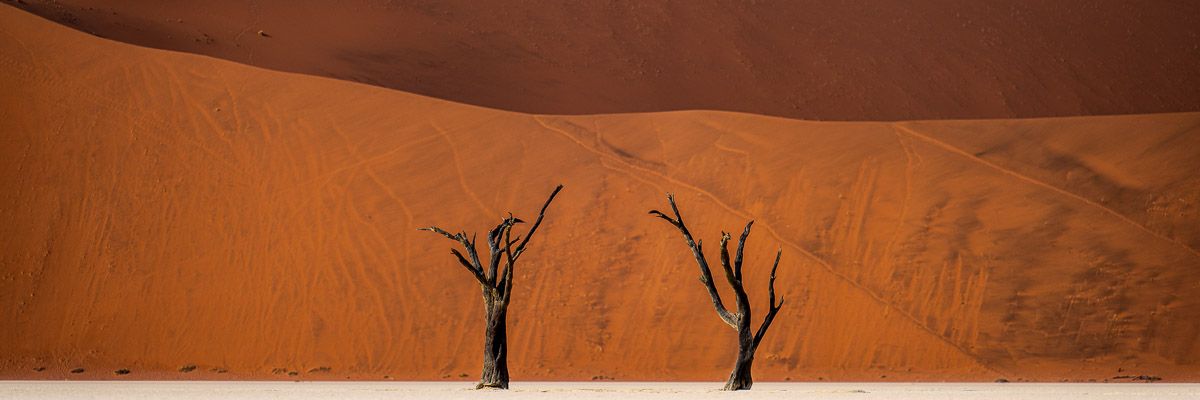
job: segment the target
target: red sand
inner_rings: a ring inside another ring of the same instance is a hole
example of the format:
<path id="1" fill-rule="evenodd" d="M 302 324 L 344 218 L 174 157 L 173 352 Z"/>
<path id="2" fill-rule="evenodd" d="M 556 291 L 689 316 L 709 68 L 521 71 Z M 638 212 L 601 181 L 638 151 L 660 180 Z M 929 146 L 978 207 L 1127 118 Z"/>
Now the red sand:
<path id="1" fill-rule="evenodd" d="M 887 120 L 1032 117 L 1200 111 L 1200 1 L 1057 0 L 1051 1 L 966 0 L 850 1 L 800 0 L 778 1 L 545 1 L 211 0 L 207 1 L 25 0 L 18 6 L 87 32 L 139 45 L 204 54 L 268 68 L 358 81 L 470 104 L 541 114 L 579 114 L 704 109 L 747 112 L 813 120 Z"/>
<path id="2" fill-rule="evenodd" d="M 478 374 L 482 337 L 479 290 L 447 252 L 450 242 L 414 228 L 431 224 L 483 232 L 508 210 L 529 218 L 556 182 L 567 185 L 519 268 L 510 321 L 513 379 L 721 380 L 732 363 L 735 335 L 713 314 L 690 256 L 677 233 L 645 212 L 665 205 L 664 192 L 675 192 L 695 233 L 714 244 L 721 229 L 736 230 L 749 218 L 758 221 L 749 242 L 746 272 L 752 300 L 763 308 L 768 265 L 776 247 L 784 249 L 777 287 L 789 300 L 759 352 L 755 370 L 759 380 L 1101 380 L 1118 375 L 1157 375 L 1168 381 L 1200 381 L 1200 176 L 1200 113 L 1047 119 L 885 123 L 820 123 L 724 112 L 681 112 L 563 117 L 495 111 L 344 81 L 270 71 L 199 56 L 146 49 L 87 36 L 9 7 L 0 6 L 0 266 L 0 379 L 256 378 L 309 379 L 473 379 Z"/>

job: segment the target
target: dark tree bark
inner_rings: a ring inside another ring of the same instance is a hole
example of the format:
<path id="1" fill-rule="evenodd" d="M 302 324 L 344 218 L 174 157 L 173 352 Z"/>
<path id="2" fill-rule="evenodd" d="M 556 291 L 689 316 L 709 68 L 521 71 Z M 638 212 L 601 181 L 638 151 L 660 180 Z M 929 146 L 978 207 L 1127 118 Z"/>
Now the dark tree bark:
<path id="1" fill-rule="evenodd" d="M 483 367 L 480 382 L 475 389 L 490 388 L 508 389 L 509 373 L 507 365 L 507 347 L 506 308 L 497 302 L 487 311 L 486 322 Z M 486 299 L 485 305 L 489 304 Z"/>
<path id="2" fill-rule="evenodd" d="M 728 249 L 729 233 L 723 232 L 720 243 L 720 262 L 726 278 L 735 293 L 736 313 L 727 310 L 713 281 L 709 265 L 703 252 L 702 241 L 695 241 L 684 223 L 672 194 L 667 194 L 674 218 L 654 209 L 649 213 L 667 221 L 681 232 L 699 266 L 701 274 L 700 281 L 705 285 L 718 316 L 726 323 L 738 332 L 738 355 L 732 372 L 723 390 L 747 390 L 753 386 L 752 369 L 755 352 L 784 302 L 781 296 L 777 305 L 774 287 L 776 273 L 782 250 L 777 251 L 769 282 L 769 311 L 756 332 L 751 332 L 751 308 L 742 281 L 742 269 L 744 245 L 753 224 L 753 220 L 747 223 L 740 237 L 734 258 L 731 263 Z"/>
<path id="3" fill-rule="evenodd" d="M 536 220 L 522 239 L 519 235 L 514 239 L 511 232 L 513 227 L 524 222 L 510 214 L 487 234 L 489 257 L 484 264 L 480 259 L 477 250 L 475 237 L 468 238 L 465 232 L 453 234 L 435 226 L 418 229 L 434 232 L 461 244 L 466 255 L 453 247 L 450 251 L 460 264 L 473 274 L 481 288 L 486 320 L 483 365 L 480 381 L 475 389 L 491 388 L 508 389 L 509 381 L 506 316 L 511 297 L 514 266 L 524 252 L 529 241 L 543 220 L 547 209 L 562 188 L 559 184 L 543 205 Z M 505 269 L 498 270 L 502 263 Z"/>

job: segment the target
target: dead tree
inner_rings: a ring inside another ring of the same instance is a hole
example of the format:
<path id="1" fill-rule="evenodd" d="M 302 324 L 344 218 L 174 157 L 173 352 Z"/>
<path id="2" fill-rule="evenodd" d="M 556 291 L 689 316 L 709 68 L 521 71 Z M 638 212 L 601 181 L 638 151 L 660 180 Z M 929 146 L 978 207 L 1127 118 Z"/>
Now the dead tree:
<path id="1" fill-rule="evenodd" d="M 562 188 L 559 184 L 543 205 L 536 220 L 522 239 L 519 234 L 515 239 L 511 237 L 511 231 L 514 226 L 525 222 L 510 214 L 487 234 L 489 258 L 483 263 L 478 254 L 474 234 L 469 239 L 465 231 L 453 234 L 435 226 L 417 229 L 434 232 L 461 244 L 466 255 L 453 247 L 450 251 L 460 264 L 472 274 L 481 287 L 486 318 L 486 324 L 483 367 L 480 380 L 475 389 L 490 388 L 507 389 L 509 384 L 506 317 L 511 298 L 514 266 L 524 252 L 529 241 L 542 222 L 548 207 Z M 504 263 L 504 269 L 498 274 L 500 263 Z"/>
<path id="2" fill-rule="evenodd" d="M 753 220 L 747 223 L 740 237 L 735 256 L 731 265 L 728 251 L 729 233 L 722 232 L 720 258 L 722 268 L 727 279 L 735 294 L 737 312 L 730 312 L 724 305 L 712 278 L 711 272 L 702 248 L 702 241 L 695 241 L 685 225 L 672 195 L 668 193 L 667 197 L 674 215 L 674 219 L 658 210 L 653 210 L 649 213 L 667 221 L 680 231 L 698 263 L 701 272 L 700 281 L 704 284 L 719 317 L 738 332 L 738 355 L 732 372 L 723 390 L 749 390 L 753 383 L 751 370 L 755 352 L 784 302 L 783 298 L 776 304 L 774 284 L 782 250 L 777 252 L 771 272 L 768 291 L 770 303 L 768 313 L 756 333 L 751 333 L 751 308 L 742 281 L 743 250 L 745 242 L 750 233 Z"/>

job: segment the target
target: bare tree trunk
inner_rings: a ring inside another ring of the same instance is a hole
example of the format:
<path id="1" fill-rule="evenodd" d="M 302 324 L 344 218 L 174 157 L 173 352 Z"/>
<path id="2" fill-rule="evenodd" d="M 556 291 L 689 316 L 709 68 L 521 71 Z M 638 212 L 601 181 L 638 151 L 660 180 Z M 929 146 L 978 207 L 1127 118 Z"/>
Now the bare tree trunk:
<path id="1" fill-rule="evenodd" d="M 732 372 L 723 390 L 731 391 L 736 390 L 750 390 L 753 384 L 752 369 L 754 354 L 756 349 L 753 343 L 753 336 L 750 332 L 748 323 L 739 330 L 739 346 L 738 355 Z"/>
<path id="2" fill-rule="evenodd" d="M 509 383 L 509 373 L 507 363 L 507 343 L 506 322 L 507 308 L 495 300 L 489 302 L 485 300 L 485 308 L 488 310 L 486 320 L 483 366 L 480 380 L 475 389 L 489 388 L 508 389 Z"/>

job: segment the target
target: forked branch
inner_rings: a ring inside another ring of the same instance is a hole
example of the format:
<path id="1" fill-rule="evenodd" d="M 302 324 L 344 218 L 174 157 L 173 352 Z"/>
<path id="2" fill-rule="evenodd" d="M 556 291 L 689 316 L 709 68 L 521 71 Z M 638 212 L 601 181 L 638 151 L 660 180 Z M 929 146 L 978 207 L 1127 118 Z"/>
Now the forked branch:
<path id="1" fill-rule="evenodd" d="M 731 235 L 723 231 L 720 243 L 720 261 L 727 280 L 735 293 L 737 312 L 733 313 L 726 309 L 712 279 L 712 274 L 702 248 L 702 242 L 695 240 L 684 223 L 673 195 L 668 192 L 667 196 L 674 217 L 657 210 L 650 210 L 650 214 L 665 220 L 680 231 L 693 254 L 701 271 L 700 279 L 708 291 L 715 309 L 722 320 L 734 328 L 739 330 L 739 322 L 749 324 L 750 309 L 749 300 L 742 281 L 742 270 L 745 244 L 754 222 L 749 220 L 740 236 L 735 255 L 731 261 L 727 243 L 731 240 Z M 769 287 L 770 308 L 767 315 L 755 336 L 754 343 L 758 344 L 783 304 L 782 299 L 776 304 L 774 284 L 782 250 L 780 249 L 777 253 L 771 272 Z"/>
<path id="2" fill-rule="evenodd" d="M 667 197 L 675 217 L 674 219 L 659 210 L 651 210 L 649 213 L 665 220 L 678 229 L 684 238 L 698 264 L 701 273 L 700 280 L 705 286 L 710 296 L 713 305 L 720 318 L 731 327 L 737 328 L 738 317 L 727 310 L 713 281 L 711 271 L 702 249 L 702 242 L 695 241 L 684 223 L 672 194 L 668 193 Z"/>
<path id="3" fill-rule="evenodd" d="M 470 256 L 470 261 L 465 257 L 457 249 L 451 248 L 451 252 L 464 267 L 478 280 L 480 284 L 487 286 L 489 283 L 485 275 L 476 251 L 474 241 L 466 238 L 465 232 L 461 232 L 453 235 L 441 228 L 435 226 L 431 226 L 417 229 L 421 230 L 435 232 L 451 240 L 461 243 L 464 248 Z"/>
<path id="4" fill-rule="evenodd" d="M 518 235 L 514 239 L 511 231 L 515 225 L 525 222 L 515 217 L 511 213 L 487 233 L 487 241 L 489 254 L 488 263 L 484 265 L 477 254 L 475 237 L 468 239 L 465 232 L 452 234 L 441 228 L 434 226 L 417 229 L 436 233 L 461 244 L 466 254 L 452 247 L 451 252 L 456 258 L 477 280 L 483 286 L 501 297 L 507 305 L 512 284 L 514 265 L 544 218 L 546 210 L 564 186 L 558 185 L 543 205 L 536 220 L 524 236 Z M 503 271 L 498 271 L 502 261 L 505 265 Z"/>

